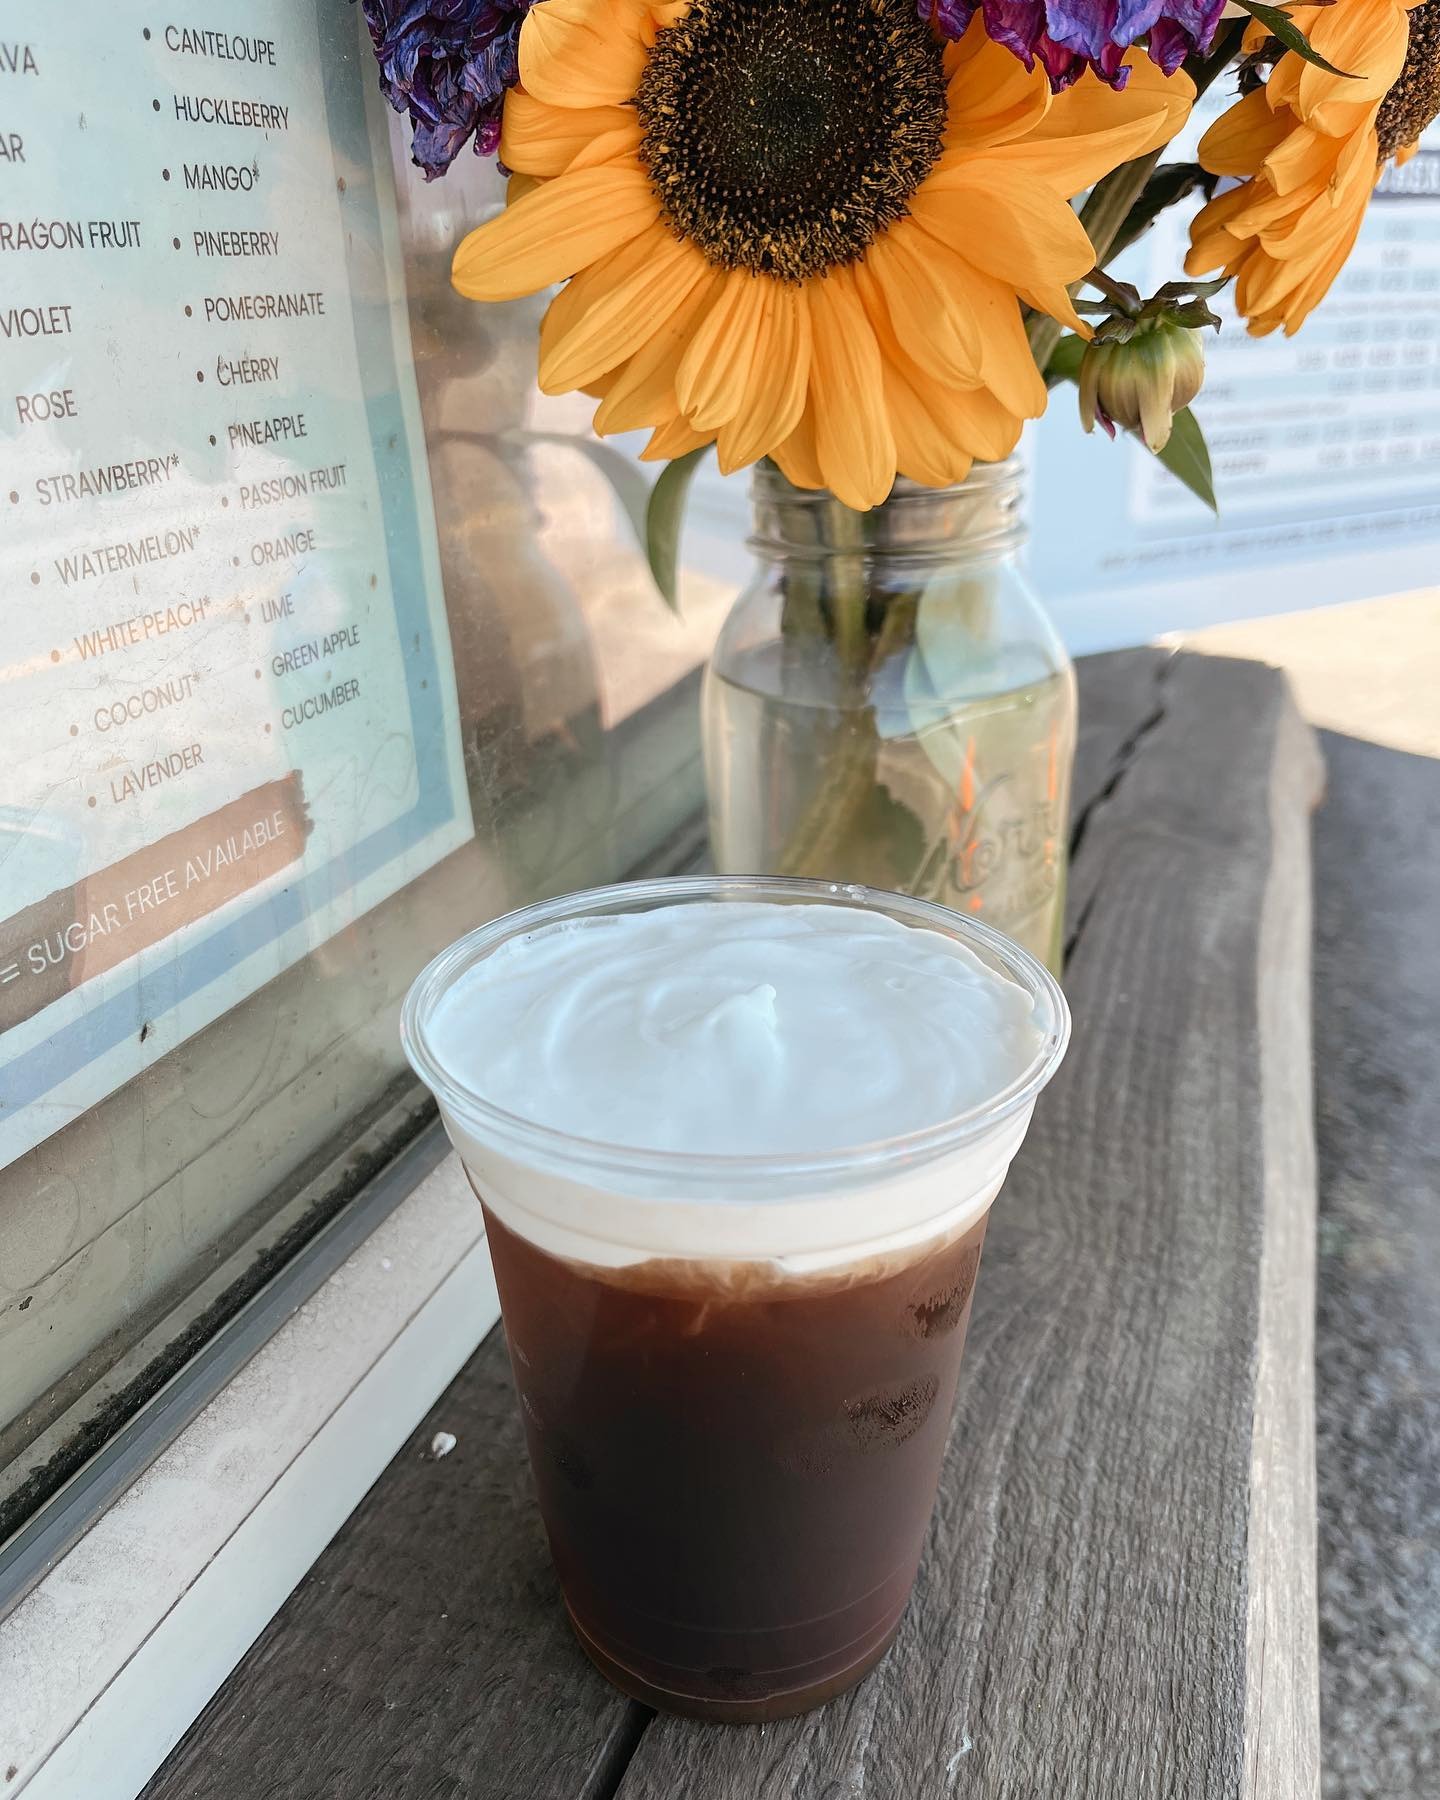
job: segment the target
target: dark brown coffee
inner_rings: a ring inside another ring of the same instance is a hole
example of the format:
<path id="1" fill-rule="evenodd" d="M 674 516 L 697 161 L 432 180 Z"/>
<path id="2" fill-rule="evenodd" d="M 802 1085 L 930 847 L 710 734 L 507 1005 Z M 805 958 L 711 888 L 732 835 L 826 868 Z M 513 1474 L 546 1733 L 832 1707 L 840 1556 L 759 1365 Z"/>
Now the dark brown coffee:
<path id="1" fill-rule="evenodd" d="M 616 1686 L 657 1708 L 717 1719 L 761 1720 L 804 1711 L 856 1682 L 894 1638 L 916 1574 L 945 1448 L 985 1222 L 903 1264 L 795 1277 L 769 1266 L 654 1261 L 610 1271 L 561 1261 L 505 1228 L 487 1208 L 488 1232 L 542 1512 L 573 1623 L 587 1652 Z"/>

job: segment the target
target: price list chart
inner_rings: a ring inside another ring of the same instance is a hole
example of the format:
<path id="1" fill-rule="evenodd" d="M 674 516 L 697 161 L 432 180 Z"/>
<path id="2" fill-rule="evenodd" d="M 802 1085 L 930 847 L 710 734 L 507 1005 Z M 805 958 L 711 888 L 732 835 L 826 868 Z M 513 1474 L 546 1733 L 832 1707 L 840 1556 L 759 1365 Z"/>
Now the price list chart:
<path id="1" fill-rule="evenodd" d="M 423 439 L 413 381 L 384 117 L 360 55 L 357 11 L 342 0 L 259 0 L 237 11 L 79 0 L 61 9 L 6 8 L 0 26 L 0 1164 L 48 1134 L 471 835 Z"/>

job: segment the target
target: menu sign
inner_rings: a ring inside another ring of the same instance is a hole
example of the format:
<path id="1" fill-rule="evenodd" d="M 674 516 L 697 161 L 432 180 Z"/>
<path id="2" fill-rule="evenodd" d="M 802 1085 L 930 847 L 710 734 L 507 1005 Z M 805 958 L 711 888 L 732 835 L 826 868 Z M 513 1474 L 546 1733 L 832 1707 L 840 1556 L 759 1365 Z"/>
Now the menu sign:
<path id="1" fill-rule="evenodd" d="M 1410 163 L 1387 172 L 1371 204 L 1358 243 L 1331 292 L 1295 336 L 1249 337 L 1226 292 L 1212 302 L 1225 327 L 1206 338 L 1207 380 L 1195 406 L 1212 454 L 1218 518 L 1140 447 L 1079 434 L 1073 387 L 1058 388 L 1031 441 L 1035 495 L 1031 572 L 1072 648 L 1092 650 L 1224 620 L 1387 594 L 1434 583 L 1440 514 L 1440 130 L 1436 128 Z M 1190 214 L 1173 208 L 1124 260 L 1121 273 L 1147 294 L 1174 277 L 1184 258 Z M 1234 92 L 1208 93 L 1175 157 L 1183 158 Z"/>
<path id="2" fill-rule="evenodd" d="M 471 835 L 423 441 L 410 359 L 385 121 L 348 0 L 252 0 L 201 19 L 99 0 L 73 0 L 64 9 L 14 8 L 0 22 L 0 589 L 0 1165 L 47 1135 Z"/>

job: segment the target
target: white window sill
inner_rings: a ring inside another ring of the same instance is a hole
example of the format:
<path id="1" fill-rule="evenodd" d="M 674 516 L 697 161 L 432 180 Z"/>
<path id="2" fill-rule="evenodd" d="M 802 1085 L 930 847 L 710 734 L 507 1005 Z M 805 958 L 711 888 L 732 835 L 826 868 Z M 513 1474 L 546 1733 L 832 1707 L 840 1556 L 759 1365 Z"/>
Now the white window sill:
<path id="1" fill-rule="evenodd" d="M 0 1625 L 0 1796 L 5 1800 L 133 1800 L 499 1315 L 480 1209 L 452 1153 L 403 1201 L 247 1364 Z"/>

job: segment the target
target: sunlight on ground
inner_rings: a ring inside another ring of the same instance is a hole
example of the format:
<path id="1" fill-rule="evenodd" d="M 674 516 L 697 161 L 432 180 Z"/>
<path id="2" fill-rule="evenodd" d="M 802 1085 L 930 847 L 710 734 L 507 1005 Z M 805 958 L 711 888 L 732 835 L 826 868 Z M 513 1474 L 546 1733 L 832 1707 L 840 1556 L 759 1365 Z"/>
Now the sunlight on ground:
<path id="1" fill-rule="evenodd" d="M 1174 641 L 1191 650 L 1262 660 L 1287 670 L 1302 710 L 1313 724 L 1405 751 L 1440 757 L 1440 587 L 1397 596 L 1227 624 L 1177 636 Z"/>

